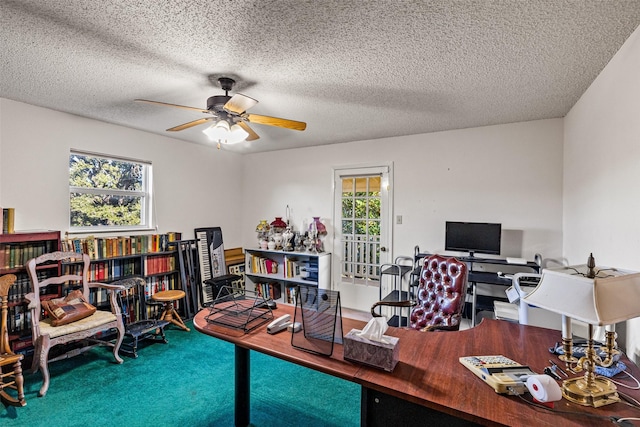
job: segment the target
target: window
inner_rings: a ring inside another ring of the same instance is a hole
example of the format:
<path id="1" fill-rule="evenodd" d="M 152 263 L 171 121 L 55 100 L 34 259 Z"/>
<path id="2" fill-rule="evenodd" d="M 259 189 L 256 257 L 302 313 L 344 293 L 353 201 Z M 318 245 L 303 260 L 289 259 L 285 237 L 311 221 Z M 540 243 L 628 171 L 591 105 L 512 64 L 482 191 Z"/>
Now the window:
<path id="1" fill-rule="evenodd" d="M 137 230 L 151 228 L 151 190 L 152 164 L 148 162 L 111 157 L 95 154 L 72 151 L 69 158 L 70 230 L 78 232 Z"/>

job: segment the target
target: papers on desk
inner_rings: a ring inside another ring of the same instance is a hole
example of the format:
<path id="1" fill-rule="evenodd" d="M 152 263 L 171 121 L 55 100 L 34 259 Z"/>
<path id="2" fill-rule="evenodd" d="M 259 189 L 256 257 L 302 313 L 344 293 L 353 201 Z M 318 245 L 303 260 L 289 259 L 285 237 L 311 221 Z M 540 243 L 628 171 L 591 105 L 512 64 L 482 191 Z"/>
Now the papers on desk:
<path id="1" fill-rule="evenodd" d="M 507 257 L 506 259 L 507 263 L 512 264 L 527 264 L 527 260 L 523 258 L 521 258 Z"/>

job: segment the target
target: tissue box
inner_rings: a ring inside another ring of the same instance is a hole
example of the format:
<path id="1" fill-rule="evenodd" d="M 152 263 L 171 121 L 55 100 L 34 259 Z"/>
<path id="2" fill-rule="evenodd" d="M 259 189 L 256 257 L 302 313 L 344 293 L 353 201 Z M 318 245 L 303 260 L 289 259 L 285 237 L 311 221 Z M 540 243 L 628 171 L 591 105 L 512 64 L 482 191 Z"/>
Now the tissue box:
<path id="1" fill-rule="evenodd" d="M 344 338 L 343 343 L 344 359 L 365 364 L 371 366 L 382 369 L 389 372 L 393 371 L 397 363 L 399 355 L 399 338 L 385 335 L 383 336 L 387 342 L 380 342 L 372 340 L 356 335 L 362 331 L 353 328 Z"/>

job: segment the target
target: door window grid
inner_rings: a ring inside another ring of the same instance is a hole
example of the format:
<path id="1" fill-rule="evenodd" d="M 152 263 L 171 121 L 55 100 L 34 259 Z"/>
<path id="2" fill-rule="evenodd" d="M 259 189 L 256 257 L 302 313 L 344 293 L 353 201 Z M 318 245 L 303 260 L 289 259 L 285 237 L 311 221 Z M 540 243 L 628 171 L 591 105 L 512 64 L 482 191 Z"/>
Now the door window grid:
<path id="1" fill-rule="evenodd" d="M 343 282 L 362 284 L 369 286 L 379 286 L 380 242 L 380 206 L 381 200 L 379 175 L 351 177 L 342 178 L 342 215 L 341 222 L 342 226 L 341 241 L 344 256 L 342 264 L 342 278 Z"/>

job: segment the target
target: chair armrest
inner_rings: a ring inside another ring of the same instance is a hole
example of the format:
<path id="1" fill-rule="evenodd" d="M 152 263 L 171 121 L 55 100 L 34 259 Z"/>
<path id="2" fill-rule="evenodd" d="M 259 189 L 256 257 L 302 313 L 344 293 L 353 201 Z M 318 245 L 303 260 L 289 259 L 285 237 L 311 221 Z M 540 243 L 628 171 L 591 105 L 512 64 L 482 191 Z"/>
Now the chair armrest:
<path id="1" fill-rule="evenodd" d="M 87 284 L 89 289 L 95 288 L 100 289 L 105 289 L 108 291 L 109 301 L 112 313 L 118 317 L 122 315 L 121 309 L 117 301 L 117 293 L 120 291 L 124 291 L 126 288 L 120 285 L 113 283 L 109 284 L 98 282 L 91 282 Z"/>
<path id="2" fill-rule="evenodd" d="M 375 308 L 379 306 L 402 307 L 411 307 L 415 306 L 418 302 L 411 300 L 405 300 L 401 301 L 379 301 L 373 304 L 371 308 L 371 313 L 373 317 L 383 317 L 375 312 Z"/>
<path id="3" fill-rule="evenodd" d="M 121 288 L 120 290 L 125 289 L 129 289 L 133 288 L 138 285 L 144 286 L 146 282 L 140 277 L 135 276 L 133 277 L 129 277 L 111 282 L 109 285 L 112 286 L 117 286 Z"/>
<path id="4" fill-rule="evenodd" d="M 456 326 L 443 326 L 433 325 L 427 326 L 419 330 L 422 332 L 426 332 L 445 331 L 458 331 L 460 326 L 459 324 Z"/>
<path id="5" fill-rule="evenodd" d="M 89 288 L 100 288 L 112 291 L 118 291 L 126 289 L 122 286 L 117 284 L 117 282 L 112 283 L 108 284 L 99 282 L 92 282 L 88 283 Z"/>

